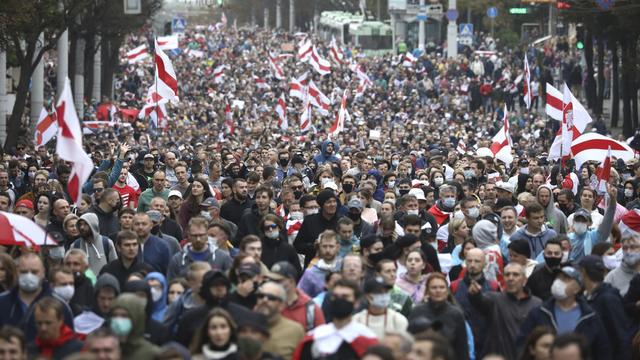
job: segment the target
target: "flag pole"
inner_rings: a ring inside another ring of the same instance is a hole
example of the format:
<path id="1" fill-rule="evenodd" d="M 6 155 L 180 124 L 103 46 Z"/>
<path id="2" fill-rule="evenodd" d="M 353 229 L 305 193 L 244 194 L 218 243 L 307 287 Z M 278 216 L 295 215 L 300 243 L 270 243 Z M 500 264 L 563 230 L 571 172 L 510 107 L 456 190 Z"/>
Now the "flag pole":
<path id="1" fill-rule="evenodd" d="M 154 110 L 156 114 L 157 124 L 156 123 L 156 128 L 154 132 L 155 136 L 154 135 L 156 146 L 157 148 L 158 142 L 158 130 L 159 126 L 158 105 L 158 80 L 157 67 L 156 52 L 160 49 L 156 49 L 157 45 L 158 47 L 157 37 L 154 37 L 154 77 L 155 87 L 154 106 Z"/>

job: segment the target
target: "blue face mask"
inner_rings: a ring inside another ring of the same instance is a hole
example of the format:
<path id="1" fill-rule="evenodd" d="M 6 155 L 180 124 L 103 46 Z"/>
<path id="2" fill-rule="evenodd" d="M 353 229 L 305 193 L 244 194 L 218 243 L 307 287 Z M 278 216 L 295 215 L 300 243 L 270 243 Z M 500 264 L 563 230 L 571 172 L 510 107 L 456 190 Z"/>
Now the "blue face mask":
<path id="1" fill-rule="evenodd" d="M 444 206 L 448 208 L 452 208 L 454 207 L 456 203 L 456 199 L 455 198 L 447 197 L 449 198 L 444 198 L 443 201 Z"/>
<path id="2" fill-rule="evenodd" d="M 110 325 L 111 329 L 117 336 L 121 337 L 125 337 L 129 335 L 132 329 L 132 323 L 131 319 L 122 317 L 113 317 L 110 321 Z"/>

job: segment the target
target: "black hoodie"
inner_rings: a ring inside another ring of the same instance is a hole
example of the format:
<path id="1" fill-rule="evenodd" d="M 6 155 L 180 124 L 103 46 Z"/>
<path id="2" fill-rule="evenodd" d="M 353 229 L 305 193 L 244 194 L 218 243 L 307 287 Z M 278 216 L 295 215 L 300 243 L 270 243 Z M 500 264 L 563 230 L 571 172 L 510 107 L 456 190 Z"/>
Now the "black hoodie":
<path id="1" fill-rule="evenodd" d="M 134 280 L 126 283 L 123 288 L 123 293 L 137 293 L 141 292 L 146 294 L 146 299 L 145 312 L 146 322 L 144 338 L 150 342 L 159 346 L 161 346 L 169 340 L 170 336 L 168 328 L 161 323 L 151 318 L 152 312 L 152 300 L 150 287 L 145 280 Z"/>

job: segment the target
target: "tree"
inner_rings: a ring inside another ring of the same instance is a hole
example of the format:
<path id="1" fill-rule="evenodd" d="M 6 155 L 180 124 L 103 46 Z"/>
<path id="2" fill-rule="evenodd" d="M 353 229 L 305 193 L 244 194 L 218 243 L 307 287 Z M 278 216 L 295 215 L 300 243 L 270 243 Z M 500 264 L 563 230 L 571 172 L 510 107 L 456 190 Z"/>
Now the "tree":
<path id="1" fill-rule="evenodd" d="M 24 130 L 21 125 L 21 121 L 25 108 L 31 77 L 45 52 L 55 47 L 58 38 L 87 3 L 87 0 L 4 0 L 0 10 L 0 47 L 7 50 L 15 58 L 20 69 L 20 77 L 16 93 L 15 103 L 7 125 L 7 137 L 4 147 L 5 151 L 12 149 L 16 144 L 19 137 Z M 40 45 L 39 38 L 42 33 L 44 40 Z"/>

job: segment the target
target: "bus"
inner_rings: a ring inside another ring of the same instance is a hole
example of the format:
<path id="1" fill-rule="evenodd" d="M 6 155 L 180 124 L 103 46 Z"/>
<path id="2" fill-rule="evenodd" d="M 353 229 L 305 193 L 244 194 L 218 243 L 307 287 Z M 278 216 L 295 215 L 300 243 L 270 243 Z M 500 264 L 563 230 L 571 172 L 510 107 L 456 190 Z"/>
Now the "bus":
<path id="1" fill-rule="evenodd" d="M 361 51 L 368 55 L 380 55 L 386 53 L 393 52 L 393 46 L 392 29 L 390 25 L 383 22 L 365 20 L 362 15 L 355 15 L 350 13 L 339 11 L 326 11 L 321 14 L 318 30 L 318 35 L 327 42 L 334 38 L 340 43 L 344 45 L 360 47 Z"/>

